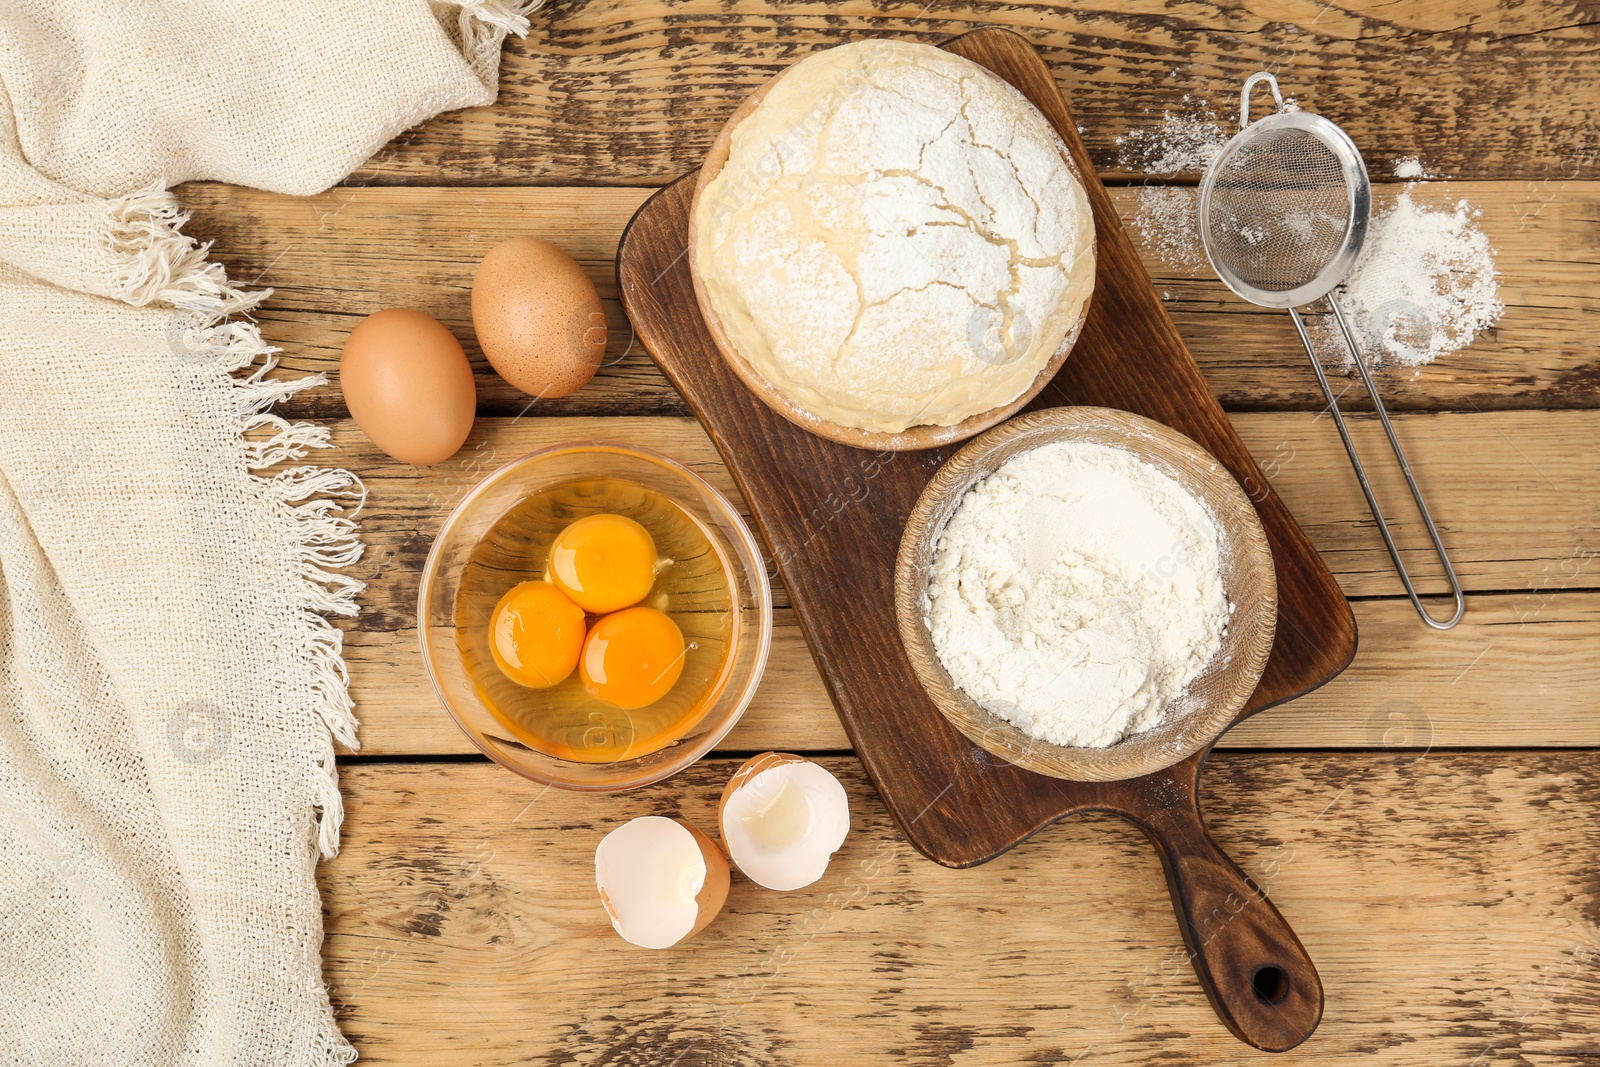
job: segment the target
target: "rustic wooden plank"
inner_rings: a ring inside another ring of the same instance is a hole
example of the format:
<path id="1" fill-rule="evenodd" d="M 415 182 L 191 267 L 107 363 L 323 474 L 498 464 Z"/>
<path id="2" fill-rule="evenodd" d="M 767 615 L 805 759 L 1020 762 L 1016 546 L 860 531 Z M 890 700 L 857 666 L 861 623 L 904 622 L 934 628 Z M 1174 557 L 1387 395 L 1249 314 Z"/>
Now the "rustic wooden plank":
<path id="1" fill-rule="evenodd" d="M 1354 663 L 1328 686 L 1244 722 L 1224 736 L 1219 747 L 1270 749 L 1600 746 L 1600 692 L 1594 684 L 1595 663 L 1600 662 L 1600 593 L 1533 590 L 1524 593 L 1473 596 L 1461 626 L 1443 634 L 1423 629 L 1407 601 L 1388 599 L 1354 603 L 1361 641 Z M 362 727 L 364 756 L 466 753 L 476 751 L 451 722 L 425 679 L 412 626 L 396 630 L 348 632 L 345 650 Z M 755 701 L 721 747 L 725 751 L 838 751 L 850 748 L 792 613 L 779 608 L 768 667 Z"/>
<path id="2" fill-rule="evenodd" d="M 963 872 L 940 868 L 919 856 L 897 833 L 853 758 L 825 760 L 850 791 L 853 831 L 821 882 L 793 894 L 768 893 L 737 875 L 724 913 L 697 939 L 657 954 L 628 946 L 612 933 L 594 894 L 591 854 L 604 832 L 638 814 L 681 815 L 711 830 L 716 797 L 734 764 L 712 759 L 661 785 L 615 798 L 543 790 L 488 764 L 346 766 L 345 850 L 319 870 L 327 916 L 324 971 L 342 1026 L 368 1064 L 674 1063 L 682 1067 L 731 1063 L 971 1063 L 1218 1064 L 1254 1060 L 1217 1022 L 1189 970 L 1153 851 L 1131 827 L 1108 817 L 1071 818 L 985 866 Z M 1424 757 L 1342 753 L 1217 754 L 1205 775 L 1209 823 L 1216 837 L 1269 892 L 1316 960 L 1328 997 L 1320 1031 L 1287 1060 L 1434 1067 L 1440 1064 L 1575 1063 L 1600 1055 L 1595 812 L 1600 776 L 1589 753 L 1432 753 Z"/>
<path id="3" fill-rule="evenodd" d="M 1596 519 L 1600 511 L 1600 456 L 1591 445 L 1600 435 L 1600 411 L 1404 415 L 1394 421 L 1466 589 L 1481 592 L 1600 587 Z M 480 419 L 461 453 L 429 469 L 399 463 L 378 452 L 348 419 L 334 424 L 335 460 L 361 473 L 371 491 L 363 525 L 369 555 L 353 572 L 381 579 L 367 592 L 365 630 L 407 625 L 414 608 L 416 577 L 435 531 L 455 502 L 488 472 L 535 448 L 578 439 L 605 438 L 651 446 L 685 462 L 738 502 L 733 483 L 700 425 L 689 418 L 550 418 L 530 416 L 519 419 Z M 1240 433 L 1350 596 L 1396 596 L 1402 591 L 1329 418 L 1309 413 L 1242 413 L 1232 417 Z M 1351 422 L 1382 500 L 1391 501 L 1391 528 L 1423 589 L 1443 591 L 1420 521 L 1398 506 L 1409 500 L 1398 471 L 1378 462 L 1386 445 L 1374 421 L 1364 416 Z M 870 493 L 854 506 L 870 506 Z M 849 521 L 847 507 L 835 521 Z"/>
<path id="4" fill-rule="evenodd" d="M 1395 712 L 1443 745 L 1600 745 L 1600 723 L 1591 673 L 1600 647 L 1600 598 L 1575 591 L 1597 586 L 1595 522 L 1600 493 L 1591 443 L 1600 429 L 1600 413 L 1404 416 L 1399 424 L 1469 588 L 1510 590 L 1499 596 L 1474 595 L 1463 626 L 1447 635 L 1425 630 L 1401 600 L 1357 603 L 1362 642 L 1354 665 L 1329 688 L 1239 727 L 1224 743 L 1259 746 L 1353 746 L 1392 743 Z M 369 753 L 469 752 L 433 697 L 421 672 L 414 629 L 417 577 L 434 533 L 455 501 L 490 470 L 536 447 L 576 438 L 609 437 L 649 444 L 681 459 L 739 500 L 704 432 L 688 419 L 548 419 L 531 417 L 518 420 L 483 419 L 462 454 L 440 467 L 421 469 L 388 461 L 347 422 L 335 426 L 341 461 L 363 473 L 371 491 L 363 522 L 370 550 L 356 570 L 370 581 L 361 616 L 348 624 L 347 647 Z M 1371 596 L 1400 592 L 1328 421 L 1301 414 L 1235 415 L 1235 422 L 1346 587 Z M 756 703 L 726 744 L 732 749 L 847 747 L 794 620 L 780 605 L 772 662 Z M 1424 544 L 1414 522 L 1401 528 L 1408 546 Z M 1368 425 L 1362 443 L 1377 445 Z"/>
<path id="5" fill-rule="evenodd" d="M 183 186 L 179 194 L 196 215 L 188 229 L 210 241 L 234 277 L 276 289 L 261 315 L 265 335 L 285 350 L 284 365 L 291 371 L 333 371 L 346 336 L 359 317 L 391 305 L 414 307 L 442 319 L 462 341 L 477 368 L 480 408 L 486 414 L 517 414 L 529 401 L 488 370 L 471 331 L 469 303 L 471 277 L 482 254 L 509 234 L 534 233 L 559 243 L 581 262 L 600 289 L 612 329 L 606 364 L 595 381 L 570 397 L 538 404 L 540 414 L 684 414 L 688 411 L 636 340 L 615 298 L 614 256 L 621 230 L 650 190 L 554 188 L 339 188 L 313 198 L 293 198 L 207 182 Z M 1600 300 L 1600 181 L 1454 182 L 1419 186 L 1417 201 L 1447 206 L 1464 197 L 1483 210 L 1480 223 L 1498 251 L 1505 316 L 1497 329 L 1467 349 L 1419 369 L 1398 368 L 1381 373 L 1386 398 L 1394 410 L 1479 410 L 1600 406 L 1600 350 L 1593 326 Z M 1165 263 L 1136 225 L 1130 230 L 1147 269 L 1216 394 L 1230 410 L 1313 409 L 1323 402 L 1288 316 L 1244 303 L 1208 274 Z M 290 403 L 292 414 L 329 418 L 345 414 L 338 390 L 323 390 Z M 1137 218 L 1143 189 L 1109 190 L 1124 222 Z M 1363 407 L 1364 395 L 1357 385 L 1345 403 Z M 1394 192 L 1378 191 L 1380 208 Z"/>
<path id="6" fill-rule="evenodd" d="M 1118 178 L 1118 136 L 1203 100 L 1230 116 L 1241 80 L 1258 68 L 1276 71 L 1290 94 L 1345 125 L 1380 174 L 1395 156 L 1421 154 L 1456 177 L 1540 179 L 1593 163 L 1590 118 L 1600 94 L 1600 70 L 1592 60 L 1600 31 L 1592 4 L 1551 1 L 1513 4 L 1450 0 L 1380 5 L 1282 0 L 1212 0 L 1175 5 L 1122 0 L 1069 4 L 1062 0 L 852 0 L 846 4 L 809 0 L 774 5 L 761 0 L 571 0 L 547 4 L 526 40 L 508 42 L 497 105 L 445 115 L 399 138 L 352 177 L 354 183 L 662 183 L 697 164 L 719 126 L 743 96 L 784 67 L 814 50 L 870 35 L 935 43 L 983 25 L 1013 28 L 1040 48 L 1078 116 L 1098 168 Z"/>

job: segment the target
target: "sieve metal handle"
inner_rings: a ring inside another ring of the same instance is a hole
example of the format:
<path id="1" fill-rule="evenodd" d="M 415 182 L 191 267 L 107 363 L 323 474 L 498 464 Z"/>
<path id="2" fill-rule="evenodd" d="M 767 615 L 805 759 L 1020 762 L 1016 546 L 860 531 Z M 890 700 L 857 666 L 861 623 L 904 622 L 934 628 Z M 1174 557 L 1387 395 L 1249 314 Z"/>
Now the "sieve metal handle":
<path id="1" fill-rule="evenodd" d="M 1249 125 L 1250 99 L 1255 86 L 1263 82 L 1267 83 L 1274 99 L 1276 112 L 1283 112 L 1284 104 L 1280 89 L 1274 75 L 1266 71 L 1260 71 L 1248 76 L 1241 89 L 1239 127 L 1241 131 Z"/>
<path id="2" fill-rule="evenodd" d="M 1336 296 L 1330 292 L 1327 297 L 1345 342 L 1351 353 L 1427 531 L 1443 570 L 1454 600 L 1454 611 L 1447 620 L 1441 621 L 1432 616 L 1420 599 L 1380 507 L 1312 341 L 1297 308 L 1289 309 L 1297 330 L 1304 345 L 1359 483 L 1395 568 L 1415 609 L 1428 626 L 1442 630 L 1453 628 L 1463 617 L 1465 606 L 1464 593 L 1412 471 L 1366 362 L 1348 326 Z"/>

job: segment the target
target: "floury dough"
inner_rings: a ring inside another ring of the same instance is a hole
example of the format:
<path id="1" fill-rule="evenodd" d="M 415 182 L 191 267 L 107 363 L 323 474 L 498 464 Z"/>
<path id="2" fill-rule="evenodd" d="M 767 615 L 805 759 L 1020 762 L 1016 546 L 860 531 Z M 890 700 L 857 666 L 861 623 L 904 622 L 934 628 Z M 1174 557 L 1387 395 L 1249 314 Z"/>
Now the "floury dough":
<path id="1" fill-rule="evenodd" d="M 919 424 L 949 425 L 1017 399 L 1058 351 L 1091 294 L 1095 273 L 1093 220 L 1084 189 L 1068 167 L 1065 146 L 1049 123 L 1018 91 L 971 61 L 929 46 L 873 39 L 818 52 L 792 67 L 732 132 L 728 162 L 701 192 L 693 218 L 696 274 L 731 344 L 771 385 L 805 411 L 841 425 L 891 434 Z"/>
<path id="2" fill-rule="evenodd" d="M 1210 510 L 1170 476 L 1126 450 L 1097 444 L 1059 441 L 1021 454 L 969 490 L 949 520 L 937 545 L 927 591 L 930 632 L 939 657 L 956 685 L 982 706 L 1040 740 L 1059 745 L 1100 748 L 1154 726 L 1217 651 L 1232 610 L 1221 583 L 1219 534 Z"/>

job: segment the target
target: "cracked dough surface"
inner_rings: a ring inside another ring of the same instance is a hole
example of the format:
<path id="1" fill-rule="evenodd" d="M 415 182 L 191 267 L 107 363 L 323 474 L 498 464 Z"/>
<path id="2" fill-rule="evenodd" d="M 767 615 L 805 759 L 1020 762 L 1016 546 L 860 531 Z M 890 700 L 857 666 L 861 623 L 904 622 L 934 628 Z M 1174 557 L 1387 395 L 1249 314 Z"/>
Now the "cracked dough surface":
<path id="1" fill-rule="evenodd" d="M 1089 297 L 1094 283 L 1093 222 L 1085 192 L 1066 164 L 1066 147 L 1044 117 L 1017 90 L 970 61 L 930 46 L 872 39 L 816 53 L 791 68 L 733 131 L 727 164 L 702 191 L 695 217 L 696 269 L 731 344 L 769 383 L 808 413 L 846 426 L 892 433 L 922 424 L 949 425 L 1017 399 L 1056 353 Z"/>

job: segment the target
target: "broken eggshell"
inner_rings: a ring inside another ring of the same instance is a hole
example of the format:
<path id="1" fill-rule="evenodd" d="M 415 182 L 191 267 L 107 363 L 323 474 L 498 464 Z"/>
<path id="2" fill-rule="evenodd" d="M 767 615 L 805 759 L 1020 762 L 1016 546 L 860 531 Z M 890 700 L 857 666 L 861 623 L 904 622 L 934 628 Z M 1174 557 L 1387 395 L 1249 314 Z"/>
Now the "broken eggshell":
<path id="1" fill-rule="evenodd" d="M 691 824 L 660 816 L 639 817 L 611 831 L 598 845 L 595 853 L 596 881 L 601 901 L 618 934 L 633 945 L 653 949 L 666 949 L 703 930 L 724 906 L 731 878 L 727 861 L 714 841 Z"/>
<path id="2" fill-rule="evenodd" d="M 724 843 L 737 869 L 764 888 L 787 891 L 810 885 L 822 877 L 834 852 L 840 848 L 849 830 L 848 798 L 840 782 L 822 766 L 794 755 L 770 752 L 754 757 L 741 766 L 726 786 L 719 805 L 719 826 Z"/>

